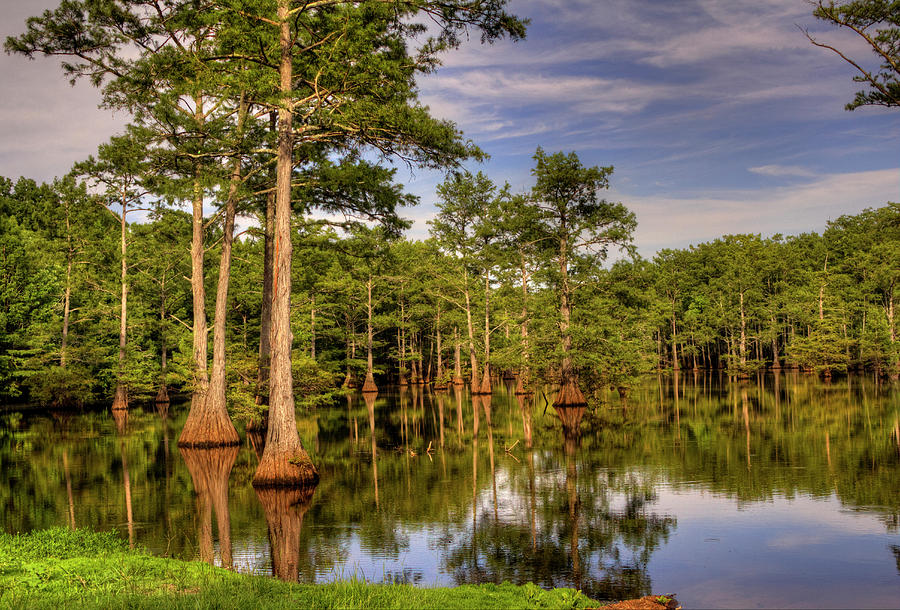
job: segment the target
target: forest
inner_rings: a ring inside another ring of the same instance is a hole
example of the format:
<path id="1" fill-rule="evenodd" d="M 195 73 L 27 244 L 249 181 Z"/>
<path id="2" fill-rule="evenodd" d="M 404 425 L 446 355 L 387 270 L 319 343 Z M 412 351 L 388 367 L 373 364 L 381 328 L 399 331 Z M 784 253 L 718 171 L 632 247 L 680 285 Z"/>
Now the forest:
<path id="1" fill-rule="evenodd" d="M 101 89 L 104 107 L 129 113 L 129 127 L 51 184 L 0 178 L 0 400 L 58 406 L 111 401 L 114 412 L 135 401 L 190 397 L 191 408 L 178 445 L 205 448 L 239 443 L 234 421 L 269 431 L 254 485 L 313 483 L 319 476 L 296 436 L 296 409 L 328 404 L 347 387 L 375 392 L 379 385 L 431 384 L 436 389 L 468 383 L 474 393 L 488 394 L 500 378 L 515 379 L 520 395 L 554 386 L 556 407 L 585 406 L 613 387 L 624 399 L 645 372 L 720 369 L 739 379 L 768 368 L 799 368 L 827 379 L 855 368 L 896 380 L 900 366 L 895 307 L 900 270 L 900 205 L 891 203 L 830 221 L 821 235 L 733 235 L 643 259 L 632 245 L 637 219 L 625 204 L 605 200 L 614 167 L 584 166 L 575 152 L 534 151 L 531 188 L 516 193 L 504 178 L 464 169 L 486 155 L 450 122 L 436 119 L 417 97 L 416 77 L 438 69 L 441 56 L 475 33 L 483 43 L 524 38 L 529 20 L 508 13 L 505 0 L 370 2 L 98 2 L 71 1 L 28 20 L 24 33 L 5 42 L 9 54 L 55 56 L 69 79 L 86 79 Z M 398 165 L 445 171 L 427 240 L 404 239 L 403 207 L 418 203 L 395 179 Z"/>
<path id="2" fill-rule="evenodd" d="M 627 251 L 634 220 L 624 207 L 610 204 L 605 226 L 590 225 L 602 246 L 594 250 L 573 248 L 566 278 L 560 273 L 558 252 L 546 246 L 555 227 L 542 211 L 538 192 L 513 195 L 484 176 L 460 173 L 440 185 L 441 205 L 427 241 L 408 240 L 382 226 L 339 231 L 328 221 L 294 214 L 291 295 L 292 366 L 297 399 L 309 407 L 333 399 L 341 386 L 358 387 L 371 375 L 378 384 L 428 383 L 440 388 L 461 380 L 486 389 L 497 376 L 517 377 L 521 391 L 557 381 L 564 352 L 559 297 L 563 280 L 569 284 L 571 359 L 585 392 L 613 386 L 626 393 L 640 375 L 651 371 L 724 369 L 732 376 L 745 376 L 765 368 L 797 368 L 827 376 L 858 369 L 895 379 L 899 368 L 895 310 L 900 269 L 900 205 L 892 204 L 831 220 L 824 232 L 789 236 L 730 235 L 685 249 L 660 251 L 651 261 Z M 3 297 L 3 401 L 60 405 L 111 400 L 120 381 L 133 401 L 192 391 L 191 215 L 177 209 L 153 208 L 146 221 L 123 223 L 101 195 L 90 195 L 83 184 L 71 178 L 40 185 L 28 179 L 0 182 Z M 230 287 L 225 315 L 226 393 L 231 416 L 251 421 L 264 410 L 265 382 L 260 380 L 260 356 L 266 349 L 261 312 L 265 288 L 266 219 L 262 215 L 233 243 Z M 204 314 L 213 315 L 223 247 L 222 217 L 205 219 Z M 615 262 L 604 265 L 607 242 L 626 246 Z"/>

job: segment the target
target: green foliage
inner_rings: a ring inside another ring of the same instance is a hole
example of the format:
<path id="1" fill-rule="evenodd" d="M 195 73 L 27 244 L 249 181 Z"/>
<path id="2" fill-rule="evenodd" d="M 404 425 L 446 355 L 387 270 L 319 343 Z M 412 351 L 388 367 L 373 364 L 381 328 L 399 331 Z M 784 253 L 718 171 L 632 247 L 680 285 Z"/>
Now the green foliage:
<path id="1" fill-rule="evenodd" d="M 852 110 L 861 106 L 872 105 L 891 107 L 900 107 L 900 36 L 900 6 L 895 0 L 854 0 L 841 2 L 833 0 L 815 0 L 813 14 L 816 18 L 854 33 L 876 57 L 877 67 L 868 67 L 863 59 L 855 58 L 847 51 L 839 49 L 843 44 L 836 46 L 822 42 L 814 38 L 807 32 L 807 36 L 814 45 L 831 50 L 856 70 L 853 81 L 864 84 L 867 88 L 856 93 L 854 100 L 846 105 L 847 110 Z"/>

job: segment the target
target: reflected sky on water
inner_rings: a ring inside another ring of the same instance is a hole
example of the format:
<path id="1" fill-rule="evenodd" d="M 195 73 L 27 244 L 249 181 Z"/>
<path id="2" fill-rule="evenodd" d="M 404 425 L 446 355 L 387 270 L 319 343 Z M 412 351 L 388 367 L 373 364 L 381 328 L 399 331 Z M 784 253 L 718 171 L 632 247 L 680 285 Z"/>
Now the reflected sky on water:
<path id="1" fill-rule="evenodd" d="M 204 559 L 239 570 L 313 583 L 352 577 L 430 586 L 505 581 L 576 587 L 599 599 L 620 599 L 654 593 L 675 593 L 686 607 L 892 607 L 900 591 L 900 390 L 858 377 L 826 383 L 790 372 L 732 384 L 725 377 L 687 374 L 677 378 L 649 378 L 623 402 L 616 392 L 597 395 L 598 406 L 559 418 L 542 394 L 521 401 L 499 382 L 491 399 L 472 398 L 465 388 L 436 393 L 416 386 L 383 392 L 373 401 L 354 394 L 330 408 L 299 415 L 298 428 L 322 475 L 318 488 L 298 494 L 258 495 L 250 485 L 263 439 L 246 436 L 237 453 L 184 456 L 174 445 L 186 416 L 186 404 L 161 413 L 152 407 L 132 409 L 125 423 L 104 412 L 0 413 L 0 502 L 4 530 L 14 532 L 61 525 L 113 530 L 160 555 Z"/>

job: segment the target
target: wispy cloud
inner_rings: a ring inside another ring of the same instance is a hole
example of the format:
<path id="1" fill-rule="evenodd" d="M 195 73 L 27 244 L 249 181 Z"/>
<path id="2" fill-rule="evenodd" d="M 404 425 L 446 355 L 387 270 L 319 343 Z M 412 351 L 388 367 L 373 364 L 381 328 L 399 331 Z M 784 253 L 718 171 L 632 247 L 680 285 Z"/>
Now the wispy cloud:
<path id="1" fill-rule="evenodd" d="M 748 171 L 760 175 L 778 177 L 812 177 L 817 174 L 806 167 L 772 164 L 748 168 Z"/>
<path id="2" fill-rule="evenodd" d="M 732 233 L 791 234 L 821 230 L 827 221 L 845 214 L 855 214 L 868 207 L 877 207 L 897 198 L 900 193 L 900 168 L 885 170 L 826 175 L 802 185 L 703 194 L 688 198 L 662 197 L 630 197 L 625 193 L 615 194 L 636 213 L 638 220 L 636 243 L 643 255 L 650 256 L 663 247 L 683 247 Z"/>

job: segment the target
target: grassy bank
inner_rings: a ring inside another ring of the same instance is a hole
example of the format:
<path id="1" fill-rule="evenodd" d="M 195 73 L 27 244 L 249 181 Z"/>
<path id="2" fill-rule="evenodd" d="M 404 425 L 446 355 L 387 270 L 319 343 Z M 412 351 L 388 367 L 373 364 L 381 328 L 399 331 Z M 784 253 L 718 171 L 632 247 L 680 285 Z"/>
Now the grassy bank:
<path id="1" fill-rule="evenodd" d="M 132 550 L 113 533 L 96 533 L 83 530 L 55 529 L 17 536 L 0 534 L 0 604 L 4 607 L 46 607 L 76 605 L 95 607 L 170 607 L 365 608 L 574 608 L 597 607 L 597 603 L 570 588 L 545 591 L 534 585 L 469 585 L 451 588 L 419 588 L 407 585 L 376 585 L 355 581 L 321 585 L 307 585 L 286 583 L 270 578 L 237 574 L 199 562 L 189 562 L 155 557 L 142 550 Z"/>

